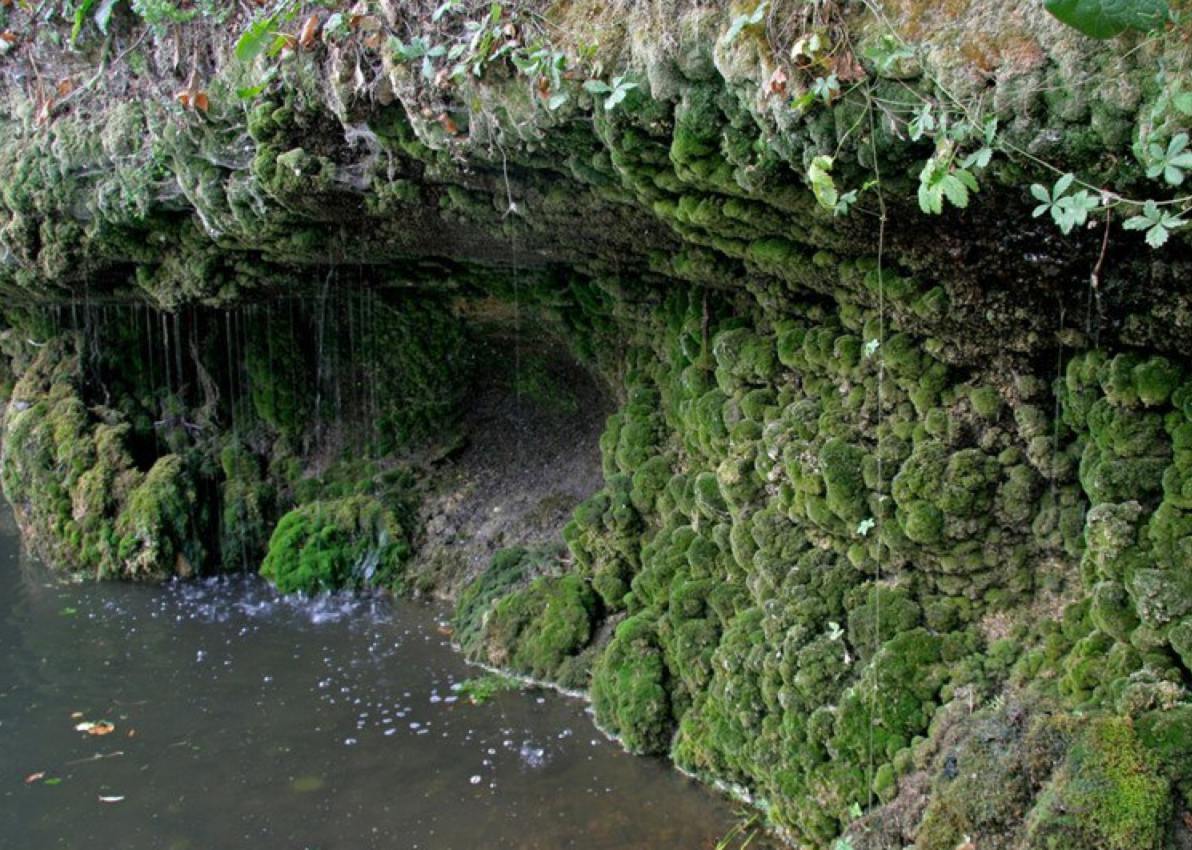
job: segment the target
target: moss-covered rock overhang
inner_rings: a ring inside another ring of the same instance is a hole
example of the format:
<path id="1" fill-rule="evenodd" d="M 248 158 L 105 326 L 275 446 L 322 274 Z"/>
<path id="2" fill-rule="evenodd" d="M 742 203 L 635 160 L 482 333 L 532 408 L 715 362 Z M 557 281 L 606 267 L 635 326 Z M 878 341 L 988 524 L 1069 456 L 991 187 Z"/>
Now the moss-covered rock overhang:
<path id="1" fill-rule="evenodd" d="M 1181 845 L 1189 803 L 1192 505 L 1189 251 L 1178 232 L 1161 252 L 1101 219 L 1065 238 L 1032 216 L 1027 184 L 1047 173 L 1035 158 L 1124 193 L 1145 183 L 1130 149 L 1142 127 L 1170 121 L 1154 69 L 1186 67 L 1178 42 L 1134 38 L 1099 46 L 1059 27 L 1034 6 L 974 2 L 776 5 L 766 28 L 725 35 L 746 6 L 526 4 L 611 81 L 626 71 L 638 85 L 612 110 L 571 81 L 569 102 L 554 110 L 504 62 L 450 86 L 395 58 L 364 30 L 279 60 L 275 81 L 245 103 L 236 96 L 266 69 L 233 61 L 232 37 L 202 21 L 142 41 L 129 16 L 78 55 L 34 41 L 33 60 L 87 82 L 102 52 L 138 60 L 126 71 L 48 102 L 27 79 L 9 74 L 0 155 L 11 178 L 0 191 L 3 286 L 13 297 L 145 299 L 177 316 L 255 302 L 265 310 L 247 323 L 278 357 L 290 347 L 269 306 L 282 293 L 341 293 L 345 274 L 385 301 L 397 329 L 381 343 L 391 358 L 409 357 L 414 385 L 457 398 L 459 385 L 435 344 L 465 345 L 462 327 L 541 312 L 617 387 L 621 404 L 600 441 L 606 486 L 578 508 L 564 533 L 570 560 L 534 551 L 505 551 L 462 593 L 456 621 L 464 648 L 483 659 L 590 690 L 598 721 L 635 751 L 666 752 L 698 775 L 744 786 L 797 844 L 825 847 L 846 830 L 854 847 L 1154 848 Z M 96 396 L 76 324 L 51 347 L 16 314 L 6 339 L 18 378 L 5 428 L 4 486 L 68 562 L 135 576 L 195 558 L 184 509 L 189 481 L 214 481 L 228 509 L 201 520 L 237 547 L 270 552 L 269 573 L 285 587 L 357 582 L 362 551 L 401 586 L 407 482 L 391 468 L 350 468 L 313 488 L 293 470 L 309 459 L 291 432 L 303 401 L 259 367 L 246 375 L 255 424 L 220 421 L 206 444 L 181 425 L 168 428 L 166 452 L 137 454 L 126 441 L 149 412 Z M 779 62 L 822 10 L 828 31 L 847 34 L 877 102 L 895 103 L 910 90 L 982 103 L 1023 156 L 995 158 L 967 210 L 926 218 L 912 200 L 928 145 L 907 140 L 852 95 L 800 114 L 767 92 Z M 814 155 L 834 155 L 842 189 L 880 170 L 882 194 L 867 193 L 843 219 L 820 209 L 804 179 Z M 419 5 L 378 3 L 363 12 L 405 42 L 444 32 Z M 917 43 L 916 67 L 879 67 L 865 47 L 893 33 Z M 235 350 L 196 356 L 236 398 Z M 181 366 L 191 384 L 178 409 L 203 407 L 199 366 Z M 169 96 L 202 90 L 208 109 L 185 109 Z M 273 492 L 292 512 L 274 525 Z"/>
<path id="2" fill-rule="evenodd" d="M 639 86 L 613 111 L 574 83 L 567 104 L 549 110 L 531 79 L 496 61 L 479 78 L 427 79 L 417 63 L 400 63 L 386 40 L 364 31 L 248 64 L 233 57 L 234 30 L 201 18 L 142 40 L 136 17 L 118 13 L 105 40 L 89 30 L 76 51 L 58 47 L 44 33 L 6 55 L 0 208 L 0 283 L 8 293 L 139 292 L 166 308 L 189 302 L 228 304 L 260 293 L 289 272 L 332 264 L 365 264 L 404 282 L 442 281 L 442 273 L 418 274 L 426 260 L 474 263 L 503 270 L 548 268 L 631 281 L 634 289 L 695 285 L 752 292 L 763 301 L 791 300 L 811 292 L 876 305 L 875 265 L 881 234 L 886 306 L 900 326 L 928 338 L 952 361 L 978 362 L 1006 353 L 1026 357 L 1086 339 L 1187 354 L 1191 320 L 1185 241 L 1154 253 L 1116 226 L 1103 258 L 1100 226 L 1065 237 L 1031 216 L 1027 185 L 1046 173 L 1042 161 L 1124 193 L 1138 188 L 1143 176 L 1129 149 L 1142 127 L 1177 119 L 1157 111 L 1156 66 L 1182 68 L 1181 46 L 1155 40 L 1103 46 L 1065 29 L 1038 8 L 974 2 L 889 4 L 826 4 L 813 15 L 799 3 L 777 4 L 766 29 L 725 38 L 736 9 L 682 3 L 596 10 L 581 4 L 523 4 L 504 12 L 528 41 L 534 20 L 562 50 L 587 51 L 584 69 L 629 74 Z M 932 145 L 910 142 L 902 125 L 882 120 L 881 104 L 912 100 L 910 92 L 974 103 L 1026 157 L 995 159 L 971 208 L 927 219 L 913 203 L 917 172 Z M 820 25 L 850 45 L 853 74 L 867 79 L 866 102 L 853 93 L 802 113 L 767 88 L 775 68 L 790 64 L 776 49 Z M 819 207 L 805 182 L 808 163 L 820 154 L 835 154 L 840 185 L 880 173 L 882 209 L 872 191 L 843 219 Z M 384 35 L 446 39 L 467 15 L 448 15 L 436 23 L 417 5 L 382 3 L 362 10 Z M 902 38 L 919 48 L 915 61 L 876 66 L 873 45 Z M 33 67 L 51 69 L 65 81 L 61 94 L 34 80 Z M 172 95 L 194 89 L 206 96 L 206 110 L 184 108 Z M 264 75 L 273 63 L 274 80 L 251 98 L 236 94 Z M 13 8 L 9 28 L 21 31 L 23 11 Z"/>

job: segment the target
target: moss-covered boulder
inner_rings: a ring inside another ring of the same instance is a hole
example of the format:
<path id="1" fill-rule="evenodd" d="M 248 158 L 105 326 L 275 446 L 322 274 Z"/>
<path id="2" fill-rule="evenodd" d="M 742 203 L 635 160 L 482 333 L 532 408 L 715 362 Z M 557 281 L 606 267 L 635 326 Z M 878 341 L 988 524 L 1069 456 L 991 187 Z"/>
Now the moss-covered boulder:
<path id="1" fill-rule="evenodd" d="M 298 591 L 308 593 L 353 588 L 375 587 L 400 589 L 403 579 L 403 567 L 410 553 L 409 534 L 392 511 L 377 499 L 364 495 L 309 503 L 287 513 L 279 521 L 270 539 L 267 553 L 259 572 L 286 593 Z"/>

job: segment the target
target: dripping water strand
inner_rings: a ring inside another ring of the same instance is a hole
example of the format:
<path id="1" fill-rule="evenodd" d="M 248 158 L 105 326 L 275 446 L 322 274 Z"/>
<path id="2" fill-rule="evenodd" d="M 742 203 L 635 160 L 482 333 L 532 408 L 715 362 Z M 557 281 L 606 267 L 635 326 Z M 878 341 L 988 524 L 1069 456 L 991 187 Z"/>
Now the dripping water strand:
<path id="1" fill-rule="evenodd" d="M 518 260 L 516 221 L 510 221 L 509 226 L 512 268 L 512 278 L 514 293 L 514 409 L 515 460 L 520 468 L 522 461 L 521 341 L 520 286 Z M 506 219 L 518 213 L 518 207 L 513 199 L 508 171 L 508 158 L 502 145 L 501 147 L 503 176 L 507 199 L 507 208 L 502 219 Z"/>
<path id="2" fill-rule="evenodd" d="M 316 334 L 316 394 L 314 412 L 315 424 L 315 444 L 316 452 L 321 453 L 322 445 L 322 407 L 324 364 L 324 348 L 326 303 L 332 278 L 335 272 L 333 266 L 329 269 L 320 295 Z"/>
<path id="3" fill-rule="evenodd" d="M 181 323 L 179 311 L 175 310 L 172 314 L 172 318 L 174 341 L 173 349 L 174 353 L 176 374 L 178 379 L 178 391 L 181 396 L 185 382 L 184 375 L 184 369 L 182 355 L 182 348 Z"/>

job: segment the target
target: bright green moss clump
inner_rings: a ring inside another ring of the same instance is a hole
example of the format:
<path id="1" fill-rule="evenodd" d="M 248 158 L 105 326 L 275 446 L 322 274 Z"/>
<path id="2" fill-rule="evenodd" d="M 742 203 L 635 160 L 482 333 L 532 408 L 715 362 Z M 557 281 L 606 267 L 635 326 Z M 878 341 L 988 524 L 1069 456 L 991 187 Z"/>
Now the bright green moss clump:
<path id="1" fill-rule="evenodd" d="M 403 566 L 410 553 L 408 534 L 393 513 L 376 499 L 366 496 L 352 497 L 306 504 L 283 515 L 273 533 L 260 572 L 284 593 L 298 591 L 310 593 L 348 588 L 378 587 L 401 588 Z"/>
<path id="2" fill-rule="evenodd" d="M 457 603 L 454 619 L 457 643 L 472 658 L 534 677 L 556 681 L 568 687 L 586 686 L 589 658 L 581 655 L 590 642 L 600 608 L 598 596 L 586 580 L 577 575 L 541 575 L 556 567 L 558 553 L 515 548 L 498 551 L 488 569 L 464 588 Z"/>
<path id="3" fill-rule="evenodd" d="M 638 753 L 664 753 L 669 746 L 673 723 L 666 686 L 666 664 L 648 612 L 626 619 L 617 629 L 612 642 L 601 656 L 593 672 L 591 694 L 598 721 L 619 738 L 628 750 Z"/>
<path id="4" fill-rule="evenodd" d="M 578 575 L 565 575 L 560 577 L 541 576 L 524 588 L 504 596 L 491 608 L 484 627 L 484 643 L 488 661 L 539 678 L 554 679 L 569 687 L 584 686 L 587 672 L 569 663 L 587 646 L 592 634 L 592 625 L 597 609 L 597 597 L 588 584 Z"/>

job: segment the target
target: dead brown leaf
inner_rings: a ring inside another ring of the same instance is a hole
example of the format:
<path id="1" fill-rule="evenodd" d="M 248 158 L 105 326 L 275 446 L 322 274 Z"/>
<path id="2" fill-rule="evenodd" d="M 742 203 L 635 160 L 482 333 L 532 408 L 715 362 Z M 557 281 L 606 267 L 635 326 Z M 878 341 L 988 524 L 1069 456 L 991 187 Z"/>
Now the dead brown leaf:
<path id="1" fill-rule="evenodd" d="M 858 81 L 866 78 L 867 74 L 851 50 L 844 49 L 837 52 L 832 58 L 832 71 L 840 81 L 845 83 Z"/>
<path id="2" fill-rule="evenodd" d="M 777 95 L 784 95 L 787 90 L 788 76 L 783 68 L 779 65 L 770 77 L 767 85 L 768 93 Z"/>
<path id="3" fill-rule="evenodd" d="M 76 725 L 74 730 L 86 733 L 93 736 L 105 736 L 115 731 L 115 725 L 108 721 L 102 721 L 94 722 L 86 721 Z"/>
<path id="4" fill-rule="evenodd" d="M 15 44 L 18 40 L 18 36 L 13 32 L 9 30 L 0 32 L 0 39 L 10 44 Z"/>
<path id="5" fill-rule="evenodd" d="M 301 47 L 306 50 L 310 50 L 315 46 L 317 37 L 321 26 L 319 18 L 316 14 L 311 14 L 306 20 L 301 30 L 298 38 L 298 42 Z"/>
<path id="6" fill-rule="evenodd" d="M 182 90 L 175 96 L 179 103 L 186 109 L 204 112 L 208 111 L 210 103 L 208 94 L 200 89 L 188 88 Z"/>

